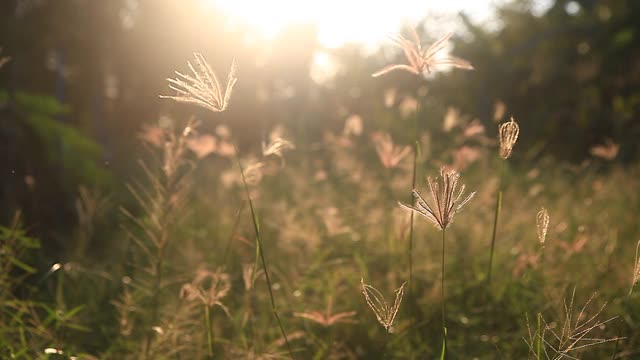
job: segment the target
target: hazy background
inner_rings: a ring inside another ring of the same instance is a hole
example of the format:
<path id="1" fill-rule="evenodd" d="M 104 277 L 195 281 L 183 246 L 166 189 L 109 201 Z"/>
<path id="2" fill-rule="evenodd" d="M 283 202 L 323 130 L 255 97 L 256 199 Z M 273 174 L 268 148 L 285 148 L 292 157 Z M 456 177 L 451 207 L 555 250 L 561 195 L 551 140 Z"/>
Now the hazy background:
<path id="1" fill-rule="evenodd" d="M 33 232 L 45 238 L 54 255 L 62 249 L 75 219 L 74 201 L 80 184 L 120 197 L 123 185 L 139 171 L 135 160 L 142 155 L 137 134 L 143 124 L 157 124 L 168 117 L 184 119 L 194 114 L 211 131 L 220 121 L 208 112 L 159 99 L 158 94 L 169 94 L 166 81 L 176 69 L 184 72 L 193 52 L 202 52 L 219 74 L 224 74 L 235 57 L 239 80 L 224 120 L 247 151 L 258 150 L 261 141 L 276 124 L 284 124 L 298 141 L 310 145 L 327 130 L 341 130 L 347 116 L 360 115 L 366 131 L 384 129 L 403 142 L 411 142 L 406 123 L 389 116 L 389 110 L 422 89 L 426 115 L 423 129 L 441 129 L 447 108 L 457 109 L 459 117 L 477 119 L 492 134 L 496 127 L 496 111 L 515 116 L 523 128 L 513 164 L 530 163 L 544 157 L 576 165 L 593 158 L 590 148 L 610 142 L 621 146 L 613 161 L 625 164 L 636 162 L 639 154 L 640 59 L 639 30 L 640 2 L 628 0 L 530 1 L 397 1 L 389 2 L 347 1 L 212 1 L 114 0 L 110 1 L 66 0 L 6 0 L 0 4 L 0 47 L 11 60 L 0 71 L 0 220 L 6 224 L 16 209 L 22 209 Z M 402 52 L 392 47 L 387 35 L 415 26 L 428 44 L 448 31 L 455 31 L 453 53 L 474 63 L 476 71 L 444 71 L 422 82 L 406 73 L 394 73 L 375 80 L 369 74 L 390 62 L 405 62 Z"/>

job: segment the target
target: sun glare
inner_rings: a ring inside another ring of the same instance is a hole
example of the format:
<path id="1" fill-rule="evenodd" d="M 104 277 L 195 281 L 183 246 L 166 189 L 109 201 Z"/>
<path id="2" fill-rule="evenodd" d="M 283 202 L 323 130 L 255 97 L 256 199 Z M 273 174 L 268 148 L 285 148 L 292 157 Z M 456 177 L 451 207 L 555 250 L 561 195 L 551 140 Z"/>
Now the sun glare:
<path id="1" fill-rule="evenodd" d="M 348 43 L 355 42 L 370 46 L 377 46 L 386 39 L 388 35 L 397 32 L 403 24 L 413 24 L 429 14 L 442 15 L 453 14 L 462 11 L 475 18 L 487 18 L 491 13 L 491 4 L 495 2 L 490 0 L 458 0 L 436 1 L 406 0 L 382 1 L 360 0 L 269 0 L 202 0 L 208 5 L 226 12 L 232 20 L 252 26 L 265 38 L 271 38 L 289 25 L 305 23 L 314 25 L 317 29 L 319 42 L 326 47 L 337 47 Z"/>

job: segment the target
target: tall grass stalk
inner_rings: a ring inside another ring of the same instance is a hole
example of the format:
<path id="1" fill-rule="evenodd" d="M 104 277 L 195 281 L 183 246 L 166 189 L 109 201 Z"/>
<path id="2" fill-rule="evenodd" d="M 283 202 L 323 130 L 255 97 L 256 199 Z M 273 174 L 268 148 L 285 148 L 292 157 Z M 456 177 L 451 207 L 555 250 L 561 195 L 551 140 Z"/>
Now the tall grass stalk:
<path id="1" fill-rule="evenodd" d="M 416 138 L 414 146 L 413 168 L 412 173 L 412 192 L 416 187 L 417 177 L 418 157 L 420 149 L 419 142 L 419 123 L 420 107 L 419 88 L 416 92 L 416 101 L 415 128 Z M 414 213 L 413 210 L 410 214 L 409 242 L 408 247 L 409 269 L 409 298 L 412 294 L 413 282 L 413 267 L 412 254 L 413 248 L 414 226 Z M 414 203 L 413 195 L 412 193 L 410 199 Z"/>
<path id="2" fill-rule="evenodd" d="M 537 316 L 537 328 L 536 351 L 537 355 L 536 359 L 538 360 L 542 359 L 542 353 L 544 346 L 543 341 L 544 341 L 542 333 L 542 313 L 538 311 Z M 544 243 L 542 241 L 540 251 L 540 263 L 541 289 L 544 294 L 544 286 L 545 282 L 544 275 L 544 252 L 545 248 Z"/>
<path id="3" fill-rule="evenodd" d="M 500 125 L 498 130 L 499 150 L 499 155 L 501 159 L 499 167 L 499 175 L 498 194 L 497 194 L 493 228 L 487 281 L 488 287 L 491 285 L 493 256 L 494 253 L 497 230 L 502 204 L 502 192 L 505 162 L 510 156 L 519 135 L 519 126 L 515 121 L 513 117 L 509 121 Z"/>
<path id="4" fill-rule="evenodd" d="M 542 316 L 540 312 L 538 312 L 537 317 L 537 329 L 536 350 L 536 360 L 541 360 L 542 358 L 543 341 L 542 332 Z"/>
<path id="5" fill-rule="evenodd" d="M 441 359 L 446 359 L 447 339 L 446 314 L 445 286 L 445 254 L 446 232 L 446 227 L 442 231 L 442 245 L 441 268 L 441 293 L 442 301 L 441 306 L 442 316 L 443 338 L 441 357 Z"/>
<path id="6" fill-rule="evenodd" d="M 624 314 L 623 315 L 622 320 L 624 323 L 624 315 L 629 314 L 629 304 L 633 291 L 635 287 L 640 281 L 640 241 L 638 241 L 636 248 L 632 282 L 628 292 L 625 298 L 623 309 Z M 619 324 L 614 349 L 611 359 L 615 360 L 618 349 L 619 342 L 622 332 L 622 324 Z"/>
<path id="7" fill-rule="evenodd" d="M 208 355 L 208 359 L 213 359 L 213 347 L 214 339 L 213 337 L 212 314 L 211 315 L 212 308 L 209 304 L 205 305 L 205 322 L 207 333 Z"/>
<path id="8" fill-rule="evenodd" d="M 493 258 L 497 233 L 498 224 L 501 211 L 502 203 L 502 197 L 503 195 L 502 190 L 503 182 L 504 164 L 504 160 L 501 160 L 499 167 L 499 177 L 498 190 L 495 207 L 493 228 L 492 233 L 492 238 L 491 243 L 489 265 L 488 269 L 487 282 L 488 286 L 492 285 L 491 284 L 492 278 L 492 270 Z"/>
<path id="9" fill-rule="evenodd" d="M 143 358 L 148 359 L 152 357 L 151 349 L 156 327 L 160 319 L 161 297 L 165 279 L 165 263 L 167 255 L 167 250 L 171 242 L 170 232 L 178 219 L 188 190 L 187 180 L 192 169 L 191 163 L 186 160 L 186 138 L 197 126 L 197 122 L 189 121 L 181 133 L 177 134 L 172 131 L 165 131 L 162 137 L 164 141 L 159 174 L 149 168 L 144 162 L 140 162 L 141 166 L 144 171 L 152 190 L 148 190 L 145 186 L 138 184 L 127 186 L 143 211 L 144 217 L 134 215 L 126 209 L 121 209 L 124 215 L 131 220 L 142 231 L 140 235 L 136 234 L 133 230 L 125 228 L 130 238 L 137 246 L 139 251 L 147 258 L 148 267 L 143 270 L 150 277 L 141 282 L 145 288 L 146 297 L 149 301 L 149 315 L 144 344 Z"/>
<path id="10" fill-rule="evenodd" d="M 267 283 L 270 299 L 273 314 L 277 321 L 280 330 L 285 342 L 290 358 L 294 359 L 293 353 L 289 343 L 287 335 L 282 325 L 277 309 L 274 297 L 272 290 L 272 286 L 268 270 L 261 239 L 261 236 L 258 219 L 253 202 L 245 176 L 243 167 L 237 155 L 237 148 L 236 151 L 236 160 L 240 173 L 243 184 L 244 190 L 246 194 L 249 205 L 256 238 L 256 251 L 260 258 Z"/>

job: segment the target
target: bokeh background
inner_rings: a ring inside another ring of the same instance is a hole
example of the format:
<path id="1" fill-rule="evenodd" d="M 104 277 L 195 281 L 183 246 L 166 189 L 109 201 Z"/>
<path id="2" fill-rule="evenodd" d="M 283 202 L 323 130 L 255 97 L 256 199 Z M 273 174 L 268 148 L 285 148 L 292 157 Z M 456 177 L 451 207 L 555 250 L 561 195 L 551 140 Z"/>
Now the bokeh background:
<path id="1" fill-rule="evenodd" d="M 257 201 L 272 218 L 265 220 L 266 231 L 284 247 L 303 251 L 322 249 L 324 239 L 348 235 L 340 256 L 361 250 L 357 244 L 377 236 L 368 225 L 396 214 L 395 201 L 409 199 L 410 155 L 396 173 L 381 167 L 371 140 L 387 131 L 399 145 L 411 145 L 419 133 L 424 149 L 421 179 L 445 164 L 459 169 L 486 209 L 456 222 L 483 224 L 464 226 L 460 233 L 484 238 L 477 243 L 478 258 L 463 240 L 452 246 L 465 256 L 484 260 L 496 186 L 496 133 L 498 125 L 512 116 L 520 123 L 520 136 L 507 170 L 506 202 L 513 213 L 526 209 L 530 221 L 542 204 L 556 212 L 555 236 L 567 242 L 557 260 L 565 261 L 588 245 L 585 254 L 609 254 L 608 262 L 574 261 L 573 269 L 592 268 L 594 282 L 609 272 L 617 275 L 609 290 L 610 297 L 620 299 L 629 281 L 631 257 L 638 235 L 638 161 L 640 154 L 640 2 L 632 0 L 378 1 L 52 0 L 5 0 L 0 3 L 0 55 L 10 59 L 0 70 L 0 224 L 10 224 L 18 210 L 27 232 L 41 241 L 41 248 L 26 259 L 44 275 L 53 264 L 72 264 L 110 280 L 112 285 L 78 286 L 76 302 L 105 312 L 83 321 L 100 336 L 81 335 L 74 348 L 97 355 L 111 348 L 117 333 L 106 325 L 116 316 L 107 294 L 121 291 L 120 276 L 132 272 L 126 265 L 131 248 L 122 228 L 126 220 L 118 208 L 136 209 L 136 201 L 126 187 L 144 177 L 139 161 L 153 159 L 152 129 L 177 127 L 191 117 L 200 122 L 199 131 L 223 138 L 230 132 L 242 156 L 260 153 L 262 144 L 276 130 L 297 146 L 279 174 L 265 180 Z M 194 189 L 181 236 L 192 238 L 184 263 L 211 263 L 206 251 L 221 252 L 225 244 L 212 244 L 228 236 L 241 201 L 234 198 L 223 175 L 234 167 L 222 153 L 200 157 L 192 180 Z M 228 110 L 220 114 L 158 98 L 171 93 L 165 81 L 177 71 L 185 72 L 194 52 L 201 52 L 222 79 L 235 58 L 238 79 Z M 371 74 L 388 63 L 405 63 L 404 55 L 387 36 L 413 28 L 428 45 L 450 31 L 455 33 L 448 51 L 473 63 L 475 71 L 441 69 L 423 80 L 403 71 L 372 79 Z M 517 279 L 529 264 L 522 248 L 514 245 L 503 250 L 506 277 Z M 534 243 L 535 222 L 505 220 L 505 231 L 515 244 L 525 232 Z M 393 260 L 372 256 L 362 261 L 382 272 L 394 270 Z M 90 204 L 94 205 L 89 233 L 85 218 L 79 215 Z M 368 200 L 377 193 L 389 197 L 375 209 Z M 92 303 L 85 291 L 93 286 L 103 290 Z M 283 250 L 280 260 L 298 261 L 293 251 Z M 466 273 L 470 279 L 482 278 L 480 265 Z M 312 204 L 314 189 L 331 195 Z M 48 285 L 40 293 L 44 299 L 59 285 Z M 514 307 L 513 318 L 522 315 L 527 306 Z M 626 265 L 611 271 L 610 263 L 617 259 Z M 283 266 L 278 271 L 300 271 L 296 265 Z M 303 246 L 296 242 L 302 233 L 310 238 Z M 246 237 L 251 239 L 251 226 L 243 222 Z M 420 122 L 412 121 L 420 101 Z M 390 186 L 371 185 L 372 178 Z M 611 312 L 622 311 L 621 299 Z M 394 252 L 406 245 L 388 245 Z M 313 223 L 312 217 L 323 218 L 321 225 Z M 381 245 L 389 239 L 380 234 Z"/>

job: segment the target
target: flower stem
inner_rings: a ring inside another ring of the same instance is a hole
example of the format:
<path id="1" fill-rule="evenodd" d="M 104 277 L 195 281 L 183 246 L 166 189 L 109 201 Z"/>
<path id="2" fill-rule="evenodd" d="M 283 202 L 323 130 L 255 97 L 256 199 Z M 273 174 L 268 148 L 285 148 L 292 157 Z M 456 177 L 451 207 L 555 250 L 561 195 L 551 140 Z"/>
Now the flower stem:
<path id="1" fill-rule="evenodd" d="M 414 145 L 413 170 L 412 173 L 412 192 L 416 187 L 417 177 L 418 157 L 420 149 L 419 138 L 419 126 L 420 104 L 419 88 L 416 91 L 416 103 L 415 126 L 415 131 L 416 139 Z M 414 226 L 414 213 L 412 210 L 410 213 L 409 240 L 408 248 L 409 272 L 409 298 L 412 294 L 413 282 L 413 267 L 412 254 L 413 248 Z M 413 193 L 410 196 L 410 203 L 414 204 Z"/>
<path id="2" fill-rule="evenodd" d="M 640 241 L 638 241 L 636 248 L 636 254 L 634 262 L 633 275 L 632 283 L 626 297 L 624 302 L 623 309 L 624 313 L 629 312 L 629 302 L 634 288 L 636 284 L 636 266 L 640 266 L 640 250 Z M 622 327 L 621 323 L 618 327 L 618 329 L 614 349 L 611 359 L 615 360 L 618 349 L 619 342 L 622 332 Z M 624 321 L 624 317 L 622 320 Z"/>
<path id="3" fill-rule="evenodd" d="M 213 333 L 211 308 L 209 305 L 205 305 L 205 324 L 207 331 L 208 353 L 208 355 L 207 353 L 209 359 L 213 359 Z"/>
<path id="4" fill-rule="evenodd" d="M 446 228 L 442 230 L 442 254 L 441 261 L 442 259 L 441 268 L 442 274 L 441 278 L 441 282 L 442 312 L 443 341 L 443 345 L 441 358 L 444 359 L 446 358 L 447 338 L 446 315 L 445 285 L 445 248 L 446 232 Z"/>
<path id="5" fill-rule="evenodd" d="M 277 309 L 274 297 L 272 290 L 272 286 L 264 254 L 264 250 L 262 244 L 259 226 L 258 219 L 246 180 L 242 166 L 237 155 L 237 148 L 236 151 L 236 161 L 239 168 L 243 185 L 248 201 L 252 218 L 253 225 L 256 236 L 256 242 L 257 244 L 256 251 L 260 258 L 267 283 L 271 304 L 273 314 L 277 321 L 280 330 L 285 342 L 290 357 L 294 360 L 294 357 L 289 343 L 287 335 L 282 325 Z"/>
<path id="6" fill-rule="evenodd" d="M 541 360 L 542 358 L 542 343 L 543 341 L 541 329 L 542 320 L 542 316 L 540 312 L 537 315 L 537 337 L 536 341 L 537 345 L 537 351 L 536 360 Z"/>
<path id="7" fill-rule="evenodd" d="M 502 205 L 502 187 L 503 177 L 504 161 L 500 161 L 499 170 L 499 177 L 498 194 L 496 200 L 493 229 L 492 232 L 492 236 L 490 254 L 489 265 L 487 279 L 487 283 L 490 287 L 492 278 L 492 271 L 493 257 L 498 224 L 500 214 Z"/>

